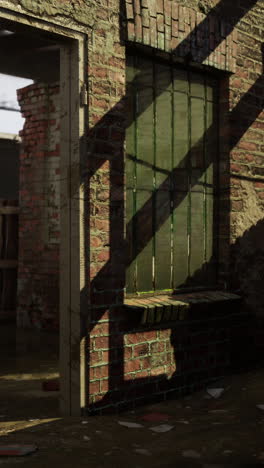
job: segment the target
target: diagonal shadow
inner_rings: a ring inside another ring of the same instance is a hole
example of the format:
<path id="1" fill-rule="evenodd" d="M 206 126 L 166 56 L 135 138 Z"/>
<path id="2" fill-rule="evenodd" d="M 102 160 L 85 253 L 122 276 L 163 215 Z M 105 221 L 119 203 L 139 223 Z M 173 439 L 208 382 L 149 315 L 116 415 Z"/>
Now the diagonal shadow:
<path id="1" fill-rule="evenodd" d="M 89 160 L 88 177 L 92 177 L 102 164 L 109 158 L 111 167 L 110 171 L 114 179 L 110 189 L 113 190 L 113 186 L 124 187 L 124 181 L 121 180 L 121 175 L 124 168 L 121 159 L 123 156 L 123 139 L 118 146 L 108 141 L 102 144 L 102 134 L 110 128 L 114 121 L 116 126 L 124 130 L 131 125 L 134 117 L 127 118 L 126 122 L 123 122 L 123 112 L 126 106 L 126 96 L 125 96 L 89 131 L 90 149 L 90 153 L 93 154 L 93 160 Z M 216 7 L 211 10 L 207 18 L 209 18 L 217 12 L 229 16 L 232 11 L 234 25 L 245 14 L 245 10 L 238 10 L 232 5 L 225 0 L 222 0 Z M 262 83 L 263 78 L 260 77 L 233 110 L 230 116 L 230 123 L 241 117 L 245 105 L 248 105 L 248 101 L 257 89 Z M 250 116 L 242 121 L 238 133 L 232 137 L 232 146 L 235 146 L 239 140 L 255 120 L 260 111 L 256 106 L 252 111 Z M 100 272 L 100 278 L 93 280 L 93 283 L 101 283 L 101 278 L 114 272 L 111 268 L 111 262 L 108 262 Z M 198 33 L 204 31 L 204 23 L 206 19 L 201 23 L 191 32 L 190 37 L 185 39 L 178 47 L 187 42 Z M 148 212 L 148 208 L 152 203 L 151 198 L 144 206 L 136 216 L 139 220 L 144 212 Z M 141 232 L 142 236 L 142 241 L 139 247 L 141 251 L 147 244 L 149 237 L 145 238 L 145 234 Z M 150 96 L 149 101 L 146 98 L 144 104 L 141 109 L 142 114 L 153 101 Z M 190 155 L 188 153 L 178 166 L 183 168 Z M 161 216 L 157 227 L 159 228 L 167 217 Z M 248 10 L 256 3 L 256 0 L 249 0 Z M 163 190 L 168 183 L 166 179 L 158 190 Z M 173 176 L 177 178 L 177 167 L 169 177 Z M 204 51 L 204 60 L 212 50 Z M 209 138 L 210 128 L 203 137 Z M 125 248 L 124 241 L 119 245 L 120 249 Z M 116 184 L 116 179 L 119 177 L 120 184 Z M 83 178 L 87 175 L 86 169 L 83 173 Z M 116 208 L 112 214 L 115 219 Z M 130 224 L 127 232 L 132 231 Z M 216 42 L 215 46 L 219 45 L 220 39 Z M 176 201 L 174 201 L 173 208 L 176 208 Z M 137 82 L 138 78 L 135 78 L 132 83 Z M 193 186 L 198 181 L 193 180 Z M 179 204 L 182 199 L 178 199 Z M 221 40 L 225 39 L 222 36 Z M 163 86 L 166 87 L 166 82 Z M 135 253 L 138 254 L 139 250 Z"/>
<path id="2" fill-rule="evenodd" d="M 127 259 L 126 265 L 129 265 L 134 259 L 146 246 L 153 234 L 152 229 L 146 229 L 146 224 L 148 216 L 152 209 L 153 197 L 167 189 L 172 178 L 176 187 L 180 188 L 184 185 L 182 168 L 186 166 L 193 148 L 192 148 L 182 159 L 179 164 L 168 176 L 149 199 L 130 221 L 127 226 L 128 235 L 126 244 L 130 244 L 133 233 L 133 225 L 136 224 L 139 230 L 138 235 L 140 242 L 134 252 L 134 255 Z M 262 74 L 256 81 L 229 114 L 230 125 L 240 121 L 239 131 L 235 132 L 231 131 L 230 150 L 235 147 L 244 134 L 256 119 L 264 107 L 260 98 L 259 105 L 256 105 L 256 95 L 260 87 L 263 86 L 264 79 Z M 100 287 L 102 279 L 114 273 L 111 259 L 103 268 L 93 281 L 94 285 Z M 186 189 L 181 191 L 174 192 L 172 211 L 178 206 L 186 196 Z M 170 210 L 163 210 L 160 214 L 156 227 L 157 231 L 162 226 L 170 214 Z M 202 138 L 209 141 L 211 137 L 212 127 L 208 128 Z M 197 179 L 193 178 L 191 188 L 197 184 Z M 118 248 L 125 248 L 124 241 L 121 246 L 118 241 Z M 118 226 L 114 222 L 115 232 Z M 112 213 L 115 219 L 117 213 Z M 128 158 L 134 158 L 130 155 L 127 155 Z M 208 164 L 204 169 L 205 171 L 208 167 Z M 114 262 L 118 258 L 113 258 Z M 249 105 L 252 103 L 254 106 Z"/>
<path id="3" fill-rule="evenodd" d="M 159 193 L 168 189 L 168 185 L 173 178 L 175 187 L 178 187 L 177 192 L 173 191 L 172 207 L 172 211 L 181 203 L 186 196 L 186 188 L 183 179 L 183 172 L 182 168 L 186 167 L 191 155 L 193 147 L 184 157 L 179 164 L 168 176 L 143 206 L 137 212 L 127 225 L 127 230 L 128 234 L 127 241 L 129 245 L 132 241 L 133 231 L 133 224 L 137 226 L 138 237 L 140 240 L 134 251 L 134 256 L 128 259 L 128 266 L 134 259 L 146 246 L 150 240 L 152 235 L 152 229 L 146 229 L 146 223 L 152 208 L 154 198 Z M 258 79 L 241 99 L 234 109 L 230 112 L 229 117 L 230 125 L 240 121 L 239 131 L 236 133 L 231 131 L 230 150 L 235 147 L 244 134 L 259 115 L 263 108 L 262 100 L 260 97 L 258 107 L 256 104 L 256 92 L 260 87 L 264 85 L 264 78 L 262 74 Z M 156 231 L 162 226 L 171 213 L 169 208 L 162 210 L 156 224 Z M 203 140 L 211 140 L 212 126 L 203 135 Z M 190 190 L 197 184 L 198 180 L 193 177 L 190 186 Z M 249 105 L 251 100 L 255 104 L 254 108 Z M 208 163 L 203 169 L 205 172 L 209 165 Z M 245 116 L 245 109 L 248 109 L 248 113 Z M 178 189 L 182 187 L 182 191 Z M 132 157 L 128 155 L 127 157 Z"/>
<path id="4" fill-rule="evenodd" d="M 180 42 L 176 48 L 172 53 L 177 55 L 181 48 L 184 50 L 188 50 L 188 45 L 191 43 L 196 43 L 196 37 L 200 35 L 203 37 L 206 30 L 207 22 L 217 14 L 224 18 L 232 20 L 233 28 L 231 25 L 224 31 L 222 33 L 217 35 L 213 46 L 204 47 L 204 49 L 200 51 L 200 62 L 202 63 L 220 44 L 232 31 L 236 24 L 257 2 L 257 0 L 248 0 L 247 8 L 243 9 L 236 6 L 235 3 L 230 4 L 230 0 L 221 0 L 218 5 L 212 8 L 204 20 L 196 26 L 186 38 Z M 93 141 L 103 128 L 109 128 L 113 122 L 114 118 L 116 122 L 116 126 L 120 126 L 120 128 L 126 128 L 130 126 L 134 118 L 127 118 L 124 125 L 122 111 L 126 106 L 126 96 L 124 96 L 111 110 L 107 112 L 97 124 L 89 130 L 88 137 L 92 145 Z M 97 164 L 91 165 L 89 168 L 89 175 L 92 176 L 104 161 L 103 154 L 113 154 L 115 147 L 109 143 L 109 146 L 102 148 L 102 146 L 98 145 L 91 149 L 98 149 L 98 151 L 94 151 L 100 153 Z M 149 100 L 145 99 L 145 102 L 141 109 L 142 114 L 154 100 L 150 98 Z M 132 85 L 140 78 L 138 77 L 130 83 Z M 123 6 L 123 0 L 119 3 Z M 164 87 L 166 87 L 166 83 L 164 79 Z M 157 93 L 156 98 L 160 95 Z M 168 80 L 167 85 L 170 84 Z"/>
<path id="5" fill-rule="evenodd" d="M 125 285 L 125 271 L 127 263 L 124 257 L 125 245 L 123 220 L 124 216 L 124 173 L 123 145 L 125 137 L 125 130 L 133 120 L 128 118 L 126 122 L 122 121 L 126 106 L 126 95 L 89 131 L 89 151 L 92 156 L 89 161 L 88 174 L 91 178 L 96 172 L 107 160 L 110 164 L 110 258 L 102 268 L 91 280 L 91 295 L 90 303 L 100 307 L 96 310 L 91 307 L 91 313 L 89 331 L 90 333 L 103 314 L 107 313 L 110 321 L 109 330 L 109 383 L 108 390 L 114 389 L 117 383 L 117 362 L 124 362 L 123 337 L 122 333 L 117 334 L 118 321 L 126 321 L 121 307 L 115 306 L 113 310 L 108 311 L 110 306 L 116 304 L 123 304 L 123 289 Z M 263 82 L 263 77 L 260 77 L 236 106 L 229 114 L 230 126 L 240 119 L 239 131 L 232 135 L 230 143 L 230 149 L 235 146 L 255 120 L 261 111 L 261 106 L 256 107 L 255 95 Z M 248 1 L 248 7 L 244 10 L 238 9 L 227 0 L 222 0 L 217 7 L 212 9 L 205 20 L 199 24 L 183 42 L 188 41 L 196 36 L 199 31 L 202 33 L 206 21 L 217 12 L 224 16 L 228 16 L 232 13 L 232 23 L 234 24 L 242 18 L 250 8 L 254 6 L 256 0 Z M 145 219 L 152 203 L 151 197 L 130 222 L 127 229 L 128 233 L 132 233 L 132 223 L 141 218 Z M 168 179 L 172 177 L 180 183 L 180 173 L 179 169 L 189 158 L 189 152 L 175 169 L 168 175 Z M 109 129 L 118 128 L 123 137 L 116 143 L 109 139 Z M 139 249 L 143 249 L 151 238 L 146 229 L 143 234 Z M 181 201 L 185 195 L 183 191 L 177 194 L 173 201 L 173 210 Z M 161 226 L 170 214 L 165 210 L 160 216 L 157 228 Z M 245 111 L 252 102 L 251 112 L 245 116 Z M 153 101 L 149 100 L 141 110 L 143 112 Z M 169 180 L 165 181 L 157 190 L 162 191 Z M 210 127 L 202 138 L 210 138 Z M 122 372 L 118 379 L 119 384 L 124 381 Z M 103 134 L 107 135 L 105 143 L 101 143 Z M 84 181 L 87 176 L 87 170 L 83 170 Z M 193 179 L 193 185 L 198 182 Z M 141 251 L 137 250 L 135 256 Z M 91 204 L 90 209 L 95 208 Z M 134 259 L 130 257 L 129 262 Z"/>

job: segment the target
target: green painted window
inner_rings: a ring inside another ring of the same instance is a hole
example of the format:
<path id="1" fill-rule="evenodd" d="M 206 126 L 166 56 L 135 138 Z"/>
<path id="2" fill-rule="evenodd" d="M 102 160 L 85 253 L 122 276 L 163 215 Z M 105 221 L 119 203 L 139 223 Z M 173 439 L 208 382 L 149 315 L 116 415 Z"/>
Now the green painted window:
<path id="1" fill-rule="evenodd" d="M 127 55 L 127 66 L 128 125 L 126 135 L 126 232 L 128 251 L 126 287 L 127 293 L 159 291 L 180 289 L 185 287 L 212 286 L 216 283 L 216 259 L 217 255 L 215 230 L 217 225 L 216 206 L 218 142 L 217 105 L 217 81 L 208 75 L 183 70 L 178 67 L 141 56 Z"/>

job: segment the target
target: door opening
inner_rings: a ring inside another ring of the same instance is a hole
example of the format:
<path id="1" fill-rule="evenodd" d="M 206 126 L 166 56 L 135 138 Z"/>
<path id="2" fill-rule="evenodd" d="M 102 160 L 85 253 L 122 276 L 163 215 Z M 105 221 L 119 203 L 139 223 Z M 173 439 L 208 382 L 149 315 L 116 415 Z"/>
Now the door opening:
<path id="1" fill-rule="evenodd" d="M 57 417 L 60 410 L 65 414 L 79 414 L 81 406 L 81 383 L 80 358 L 72 362 L 71 343 L 78 337 L 80 343 L 79 306 L 80 287 L 79 254 L 80 250 L 79 233 L 79 209 L 72 214 L 74 206 L 79 207 L 79 182 L 76 176 L 80 155 L 79 141 L 82 136 L 84 124 L 83 110 L 79 104 L 79 92 L 83 63 L 79 38 L 71 34 L 50 33 L 47 25 L 30 26 L 9 18 L 1 19 L 0 39 L 3 52 L 0 71 L 6 78 L 7 83 L 14 79 L 31 80 L 17 87 L 18 106 L 24 121 L 18 137 L 11 139 L 0 135 L 0 153 L 1 159 L 8 158 L 4 168 L 6 186 L 16 185 L 17 199 L 1 197 L 2 182 L 0 190 L 1 251 L 5 258 L 0 257 L 2 300 L 3 305 L 0 311 L 0 334 L 9 338 L 2 342 L 2 358 L 0 362 L 0 378 L 6 384 L 1 386 L 2 391 L 7 394 L 12 418 L 24 414 L 26 402 L 30 404 L 30 416 Z M 69 193 L 72 175 L 71 167 L 75 167 L 75 193 Z M 5 109 L 10 119 L 14 122 L 16 111 Z M 1 401 L 5 401 L 7 395 L 2 395 Z M 73 308 L 75 319 L 70 318 Z M 3 304 L 3 290 L 6 295 Z M 76 279 L 72 285 L 72 276 Z M 71 261 L 72 256 L 78 260 Z"/>

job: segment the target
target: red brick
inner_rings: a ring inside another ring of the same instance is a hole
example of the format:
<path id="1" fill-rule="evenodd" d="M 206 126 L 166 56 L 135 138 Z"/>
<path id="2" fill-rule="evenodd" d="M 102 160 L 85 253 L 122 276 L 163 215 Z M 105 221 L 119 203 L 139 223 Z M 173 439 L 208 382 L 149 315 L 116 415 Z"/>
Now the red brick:
<path id="1" fill-rule="evenodd" d="M 100 381 L 96 381 L 94 382 L 90 382 L 89 387 L 89 393 L 91 394 L 95 394 L 100 392 Z"/>
<path id="2" fill-rule="evenodd" d="M 171 334 L 171 330 L 169 329 L 165 329 L 167 330 L 160 330 L 159 334 L 161 339 L 165 339 L 170 338 Z"/>
<path id="3" fill-rule="evenodd" d="M 109 369 L 108 365 L 104 365 L 106 366 L 99 366 L 90 368 L 89 375 L 90 380 L 100 379 L 102 378 L 109 377 Z"/>
<path id="4" fill-rule="evenodd" d="M 239 200 L 240 201 L 235 200 L 231 200 L 231 207 L 232 211 L 242 211 L 243 209 L 243 201 Z"/>
<path id="5" fill-rule="evenodd" d="M 98 254 L 97 256 L 97 260 L 100 262 L 104 261 L 105 262 L 109 260 L 110 258 L 110 254 L 109 249 L 105 250 L 101 250 Z"/>
<path id="6" fill-rule="evenodd" d="M 144 343 L 146 344 L 135 345 L 133 348 L 133 356 L 135 357 L 144 356 L 148 354 L 149 352 L 149 348 L 148 343 Z"/>
<path id="7" fill-rule="evenodd" d="M 98 248 L 98 247 L 102 247 L 104 244 L 104 240 L 102 239 L 98 236 L 91 236 L 90 241 L 90 243 L 91 247 Z"/>
<path id="8" fill-rule="evenodd" d="M 124 360 L 127 360 L 132 358 L 132 347 L 125 347 L 124 350 Z"/>
<path id="9" fill-rule="evenodd" d="M 109 347 L 109 337 L 103 336 L 105 337 L 96 337 L 91 340 L 91 341 L 93 345 L 94 350 L 108 349 Z"/>
<path id="10" fill-rule="evenodd" d="M 254 187 L 257 189 L 264 189 L 264 182 L 254 182 Z"/>
<path id="11" fill-rule="evenodd" d="M 149 370 L 144 370 L 136 372 L 135 376 L 135 380 L 138 379 L 142 379 L 140 378 L 144 379 L 148 377 L 149 375 Z"/>
<path id="12" fill-rule="evenodd" d="M 100 393 L 105 393 L 109 391 L 110 385 L 109 380 L 108 380 L 105 379 L 100 381 Z"/>
<path id="13" fill-rule="evenodd" d="M 152 368 L 150 371 L 150 376 L 154 376 L 165 375 L 164 367 L 162 366 L 158 366 L 160 367 Z"/>
<path id="14" fill-rule="evenodd" d="M 151 332 L 137 333 L 130 334 L 125 336 L 125 342 L 128 344 L 136 344 L 141 343 L 147 341 L 155 340 L 157 337 L 157 332 L 155 331 L 149 331 Z"/>
<path id="15" fill-rule="evenodd" d="M 244 140 L 243 140 L 239 142 L 238 147 L 245 150 L 250 151 L 257 151 L 258 149 L 258 145 L 252 142 Z"/>
<path id="16" fill-rule="evenodd" d="M 140 361 L 137 359 L 132 359 L 134 360 L 125 361 L 124 366 L 124 374 L 137 371 L 141 369 Z"/>
<path id="17" fill-rule="evenodd" d="M 55 189 L 59 199 L 59 185 L 52 181 L 53 187 L 53 193 L 48 193 L 50 181 L 47 181 L 45 172 L 49 166 L 49 158 L 54 154 L 54 143 L 50 141 L 50 131 L 52 126 L 52 136 L 55 141 L 60 137 L 57 128 L 57 120 L 53 117 L 49 119 L 48 110 L 53 108 L 59 114 L 59 110 L 52 103 L 60 89 L 51 85 L 40 85 L 38 94 L 42 93 L 40 106 L 40 99 L 35 100 L 36 93 L 35 85 L 31 85 L 18 92 L 20 107 L 26 119 L 23 132 L 20 133 L 23 140 L 23 152 L 20 156 L 20 212 L 20 227 L 24 226 L 20 231 L 19 239 L 20 245 L 20 252 L 18 276 L 22 276 L 25 269 L 31 275 L 23 283 L 23 289 L 18 298 L 20 314 L 27 314 L 29 309 L 33 294 L 41 304 L 41 311 L 38 316 L 33 318 L 33 326 L 38 321 L 37 327 L 46 328 L 58 327 L 59 296 L 57 288 L 56 294 L 50 284 L 58 285 L 59 271 L 59 255 L 58 246 L 53 243 L 55 239 L 59 239 L 59 208 L 55 201 Z M 50 206 L 48 220 L 44 219 L 43 212 L 43 206 L 48 207 L 48 202 L 52 202 L 52 209 Z M 36 257 L 32 256 L 32 251 L 42 255 L 38 260 L 38 268 L 36 272 Z M 50 240 L 45 242 L 41 230 L 49 232 Z M 52 161 L 52 170 L 55 175 L 60 168 L 58 160 L 57 167 Z M 39 110 L 46 112 L 46 120 L 39 114 Z M 32 184 L 32 180 L 39 180 L 39 184 Z M 40 146 L 45 142 L 45 152 Z M 31 256 L 29 252 L 29 243 L 31 247 Z M 41 289 L 39 285 L 41 277 Z M 32 165 L 28 166 L 27 161 Z M 56 151 L 60 147 L 56 146 Z"/>
<path id="18" fill-rule="evenodd" d="M 163 341 L 161 342 L 159 342 L 151 343 L 150 347 L 151 351 L 151 353 L 159 353 L 164 351 L 165 349 L 165 342 Z"/>
<path id="19" fill-rule="evenodd" d="M 94 326 L 92 332 L 91 331 L 91 336 L 99 336 L 108 335 L 109 333 L 109 323 L 99 323 Z"/>
<path id="20" fill-rule="evenodd" d="M 141 365 L 141 369 L 150 369 L 151 367 L 151 358 L 149 357 L 143 357 L 145 358 L 141 358 L 140 361 Z"/>

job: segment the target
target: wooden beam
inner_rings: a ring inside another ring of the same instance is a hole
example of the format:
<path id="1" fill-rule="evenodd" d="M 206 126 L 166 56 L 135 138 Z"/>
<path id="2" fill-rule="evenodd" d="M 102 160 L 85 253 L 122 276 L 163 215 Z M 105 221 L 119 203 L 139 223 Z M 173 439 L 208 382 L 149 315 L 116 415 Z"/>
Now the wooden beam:
<path id="1" fill-rule="evenodd" d="M 60 391 L 60 410 L 63 415 L 71 416 L 71 347 L 70 343 L 71 331 L 70 313 L 71 302 L 70 291 L 71 287 L 70 242 L 71 223 L 70 210 L 69 182 L 70 166 L 71 138 L 70 120 L 71 116 L 70 109 L 71 57 L 71 51 L 69 47 L 61 47 L 60 78 L 60 89 L 61 117 L 60 126 L 61 134 L 60 149 L 61 147 L 60 156 L 61 180 L 60 187 L 60 216 L 61 228 L 60 251 Z"/>
<path id="2" fill-rule="evenodd" d="M 19 214 L 19 207 L 15 206 L 0 206 L 0 215 L 10 215 Z"/>

